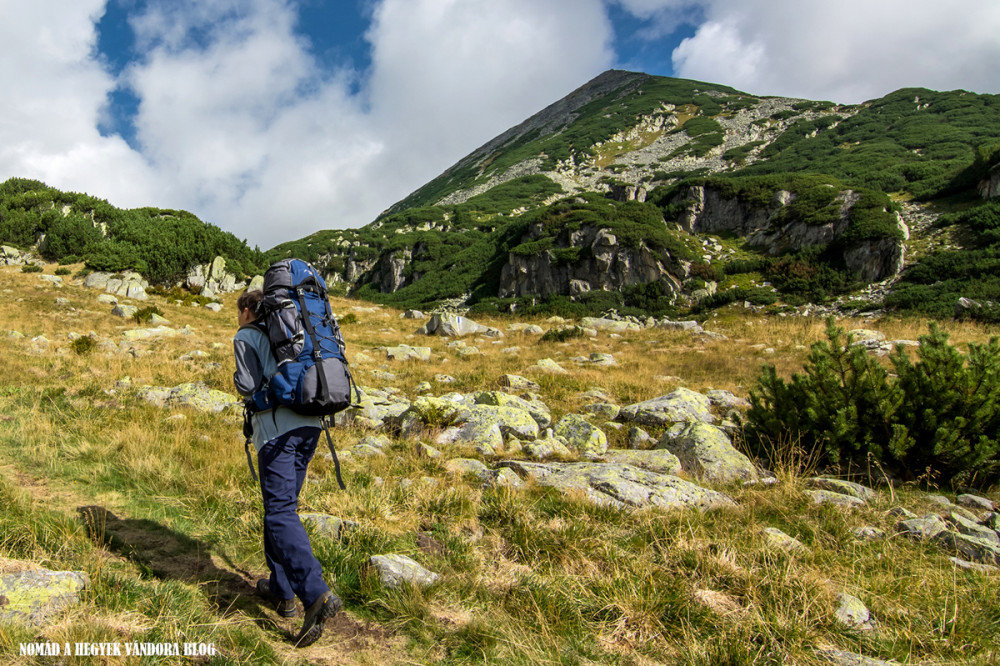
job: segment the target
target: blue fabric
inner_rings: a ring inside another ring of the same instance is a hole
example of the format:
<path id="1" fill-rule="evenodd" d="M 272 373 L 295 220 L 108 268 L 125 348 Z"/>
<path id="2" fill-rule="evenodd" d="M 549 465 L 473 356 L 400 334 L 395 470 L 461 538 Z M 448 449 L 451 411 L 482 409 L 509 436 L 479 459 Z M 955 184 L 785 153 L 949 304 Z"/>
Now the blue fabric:
<path id="1" fill-rule="evenodd" d="M 306 476 L 307 467 L 313 456 L 321 433 L 320 428 L 302 427 L 281 435 L 266 443 L 258 453 L 259 472 L 264 508 L 264 547 L 266 562 L 271 572 L 270 591 L 282 600 L 297 596 L 307 609 L 329 589 L 322 575 L 322 567 L 313 554 L 308 536 L 297 513 L 299 495 Z"/>

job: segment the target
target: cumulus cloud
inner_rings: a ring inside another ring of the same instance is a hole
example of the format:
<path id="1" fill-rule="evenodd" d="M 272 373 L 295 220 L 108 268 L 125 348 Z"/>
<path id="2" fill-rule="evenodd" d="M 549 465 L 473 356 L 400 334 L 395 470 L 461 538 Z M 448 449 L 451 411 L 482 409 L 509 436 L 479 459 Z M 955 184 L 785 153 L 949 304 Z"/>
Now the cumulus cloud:
<path id="1" fill-rule="evenodd" d="M 961 88 L 979 92 L 996 92 L 1000 87 L 1000 73 L 991 64 L 1000 58 L 1000 5 L 993 0 L 969 0 L 955 5 L 931 0 L 847 0 L 815 2 L 780 3 L 769 0 L 616 0 L 639 17 L 674 15 L 696 9 L 701 17 L 694 36 L 684 40 L 673 52 L 674 71 L 677 76 L 727 84 L 754 94 L 778 94 L 853 103 L 881 96 L 901 87 L 924 87 L 941 90 Z"/>

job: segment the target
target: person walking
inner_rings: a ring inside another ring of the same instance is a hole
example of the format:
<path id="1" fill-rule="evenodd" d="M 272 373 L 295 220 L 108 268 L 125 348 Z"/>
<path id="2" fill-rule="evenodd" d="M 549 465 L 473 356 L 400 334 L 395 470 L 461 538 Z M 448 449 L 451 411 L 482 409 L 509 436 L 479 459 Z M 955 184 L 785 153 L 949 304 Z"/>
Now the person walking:
<path id="1" fill-rule="evenodd" d="M 301 600 L 305 613 L 303 624 L 294 642 L 298 648 L 314 644 L 321 637 L 326 620 L 342 610 L 342 600 L 330 590 L 322 575 L 322 567 L 315 557 L 307 534 L 297 513 L 299 496 L 321 433 L 321 418 L 316 416 L 304 416 L 282 406 L 254 413 L 251 418 L 253 443 L 258 455 L 258 470 L 264 510 L 264 555 L 271 576 L 256 582 L 256 591 L 284 617 L 296 617 L 295 596 Z M 278 370 L 266 331 L 258 321 L 263 295 L 262 291 L 246 291 L 237 300 L 239 329 L 234 338 L 236 369 L 233 380 L 238 392 L 246 398 L 261 389 Z"/>

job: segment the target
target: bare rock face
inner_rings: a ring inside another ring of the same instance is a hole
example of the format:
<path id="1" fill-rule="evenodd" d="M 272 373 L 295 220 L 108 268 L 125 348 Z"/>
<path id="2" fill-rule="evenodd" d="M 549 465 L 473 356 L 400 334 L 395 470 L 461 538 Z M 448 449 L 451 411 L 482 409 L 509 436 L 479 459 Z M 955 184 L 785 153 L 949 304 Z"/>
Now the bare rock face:
<path id="1" fill-rule="evenodd" d="M 786 191 L 778 191 L 767 207 L 755 207 L 737 198 L 727 197 L 715 190 L 701 186 L 693 186 L 677 198 L 676 202 L 685 204 L 686 209 L 680 220 L 681 226 L 690 233 L 733 233 L 746 237 L 749 246 L 761 248 L 773 255 L 817 245 L 827 245 L 839 238 L 848 228 L 851 210 L 860 198 L 852 189 L 841 192 L 836 199 L 840 204 L 839 219 L 821 226 L 801 222 L 782 223 L 782 212 L 794 199 L 794 195 Z M 905 254 L 903 242 L 895 239 L 884 238 L 856 243 L 845 250 L 844 259 L 850 269 L 858 273 L 867 281 L 877 281 L 898 274 L 904 266 Z M 908 237 L 908 230 L 902 218 L 896 217 L 904 239 Z"/>
<path id="2" fill-rule="evenodd" d="M 558 248 L 543 251 L 532 255 L 510 254 L 502 270 L 498 292 L 501 298 L 531 295 L 547 296 L 558 294 L 578 295 L 587 291 L 597 290 L 616 291 L 625 286 L 659 281 L 672 293 L 679 293 L 681 282 L 686 275 L 683 266 L 667 251 L 648 247 L 641 243 L 636 247 L 624 246 L 608 228 L 584 227 L 566 239 L 562 239 Z M 555 250 L 581 249 L 579 260 L 574 262 L 560 262 Z M 531 240 L 540 236 L 541 228 L 530 229 L 524 240 Z"/>
<path id="3" fill-rule="evenodd" d="M 979 184 L 978 189 L 981 196 L 985 199 L 1000 197 L 1000 164 L 992 168 L 987 178 Z"/>

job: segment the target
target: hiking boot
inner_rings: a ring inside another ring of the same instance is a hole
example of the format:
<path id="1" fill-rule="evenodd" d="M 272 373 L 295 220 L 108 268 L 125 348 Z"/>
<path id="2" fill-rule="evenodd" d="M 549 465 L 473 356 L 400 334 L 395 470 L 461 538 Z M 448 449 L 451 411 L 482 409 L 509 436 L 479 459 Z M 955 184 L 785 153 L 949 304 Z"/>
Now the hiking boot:
<path id="1" fill-rule="evenodd" d="M 338 596 L 328 591 L 323 595 L 306 610 L 302 627 L 295 639 L 295 646 L 300 648 L 308 646 L 316 642 L 322 635 L 326 619 L 333 617 L 342 609 L 342 601 Z"/>
<path id="2" fill-rule="evenodd" d="M 277 613 L 283 617 L 289 618 L 297 616 L 297 611 L 294 597 L 289 599 L 280 599 L 270 591 L 269 582 L 267 579 L 259 579 L 256 584 L 257 593 L 264 599 L 273 605 Z"/>

